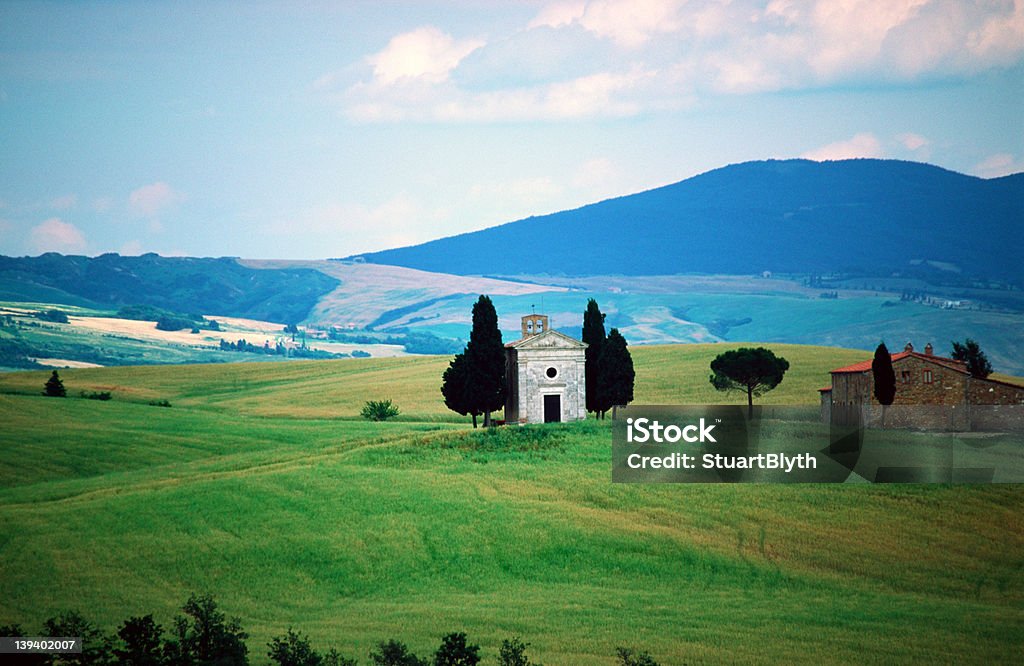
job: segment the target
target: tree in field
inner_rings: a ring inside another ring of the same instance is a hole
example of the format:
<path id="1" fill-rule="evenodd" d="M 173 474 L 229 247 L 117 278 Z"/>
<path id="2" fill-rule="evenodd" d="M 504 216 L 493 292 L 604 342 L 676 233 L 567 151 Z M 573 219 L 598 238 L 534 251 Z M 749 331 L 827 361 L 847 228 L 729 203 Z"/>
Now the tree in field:
<path id="1" fill-rule="evenodd" d="M 974 377 L 983 379 L 987 377 L 993 372 L 993 368 L 987 357 L 976 341 L 968 338 L 962 344 L 956 341 L 952 342 L 953 348 L 951 356 L 953 359 L 966 363 L 968 372 Z"/>
<path id="2" fill-rule="evenodd" d="M 789 363 L 784 358 L 775 356 L 769 349 L 760 348 L 743 348 L 725 352 L 717 356 L 710 364 L 712 373 L 710 381 L 718 391 L 738 390 L 746 393 L 748 404 L 748 419 L 753 417 L 752 398 L 773 389 L 782 381 L 784 373 L 789 369 Z"/>
<path id="3" fill-rule="evenodd" d="M 434 658 L 434 666 L 475 666 L 480 662 L 479 645 L 471 645 L 467 643 L 466 633 L 461 632 L 454 632 L 443 636 L 441 645 L 435 653 Z"/>
<path id="4" fill-rule="evenodd" d="M 472 414 L 473 426 L 477 428 L 477 417 L 481 412 L 474 407 L 467 392 L 468 366 L 465 353 L 459 353 L 453 359 L 443 374 L 441 390 L 445 404 L 449 409 L 463 416 Z"/>
<path id="5" fill-rule="evenodd" d="M 44 395 L 51 397 L 66 397 L 66 390 L 61 379 L 60 379 L 57 371 L 53 369 L 51 376 L 45 384 Z"/>
<path id="6" fill-rule="evenodd" d="M 113 654 L 112 647 L 113 641 L 111 636 L 107 635 L 76 611 L 63 612 L 55 617 L 47 619 L 44 623 L 42 635 L 53 637 L 82 637 L 82 654 L 62 656 L 73 658 L 57 663 L 68 663 L 105 665 L 111 663 Z"/>
<path id="7" fill-rule="evenodd" d="M 482 294 L 473 307 L 471 336 L 464 353 L 467 366 L 466 394 L 471 412 L 475 411 L 484 414 L 484 427 L 491 426 L 490 412 L 504 407 L 506 387 L 505 366 L 505 352 L 496 312 L 491 299 Z"/>
<path id="8" fill-rule="evenodd" d="M 606 315 L 601 312 L 595 299 L 590 298 L 583 316 L 582 341 L 588 345 L 585 351 L 585 378 L 586 410 L 597 413 L 601 411 L 600 389 L 598 380 L 599 372 L 598 368 L 601 351 L 606 338 L 604 323 Z"/>
<path id="9" fill-rule="evenodd" d="M 612 328 L 602 346 L 597 365 L 597 400 L 595 404 L 602 419 L 609 408 L 613 409 L 613 420 L 615 417 L 616 406 L 629 404 L 633 399 L 635 373 L 631 356 L 627 348 L 627 342 L 617 329 Z"/>
<path id="10" fill-rule="evenodd" d="M 239 618 L 228 620 L 223 612 L 218 610 L 216 603 L 210 595 L 197 596 L 193 593 L 182 609 L 186 616 L 175 617 L 173 637 L 165 643 L 165 658 L 171 664 L 192 664 L 224 666 L 247 666 L 248 662 L 245 640 L 249 635 L 241 629 Z"/>
<path id="11" fill-rule="evenodd" d="M 113 649 L 119 663 L 128 666 L 161 666 L 166 663 L 162 652 L 163 630 L 161 626 L 154 621 L 152 614 L 141 617 L 131 617 L 124 622 L 116 634 L 124 646 Z"/>
<path id="12" fill-rule="evenodd" d="M 884 342 L 879 344 L 875 351 L 874 357 L 871 365 L 872 369 L 874 388 L 874 396 L 882 406 L 882 426 L 884 427 L 885 421 L 886 407 L 893 403 L 896 392 L 896 379 L 890 354 Z"/>

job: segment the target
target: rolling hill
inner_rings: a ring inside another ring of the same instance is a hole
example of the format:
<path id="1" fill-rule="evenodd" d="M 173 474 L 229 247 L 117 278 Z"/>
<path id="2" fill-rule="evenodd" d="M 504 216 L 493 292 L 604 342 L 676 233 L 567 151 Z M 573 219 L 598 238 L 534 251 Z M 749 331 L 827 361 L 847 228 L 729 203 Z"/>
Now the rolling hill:
<path id="1" fill-rule="evenodd" d="M 113 309 L 125 305 L 144 304 L 184 313 L 212 313 L 282 322 L 303 321 L 322 296 L 332 291 L 339 281 L 317 270 L 294 267 L 260 271 L 243 265 L 233 258 L 164 257 L 151 253 L 135 257 L 108 253 L 95 258 L 47 253 L 37 257 L 0 257 L 0 300 L 28 302 L 47 302 Z"/>
<path id="2" fill-rule="evenodd" d="M 770 271 L 805 274 L 843 272 L 888 275 L 893 272 L 942 271 L 1024 284 L 1019 252 L 1024 243 L 1024 173 L 988 180 L 956 173 L 928 164 L 888 160 L 858 159 L 821 163 L 805 160 L 763 161 L 727 166 L 671 185 L 554 214 L 539 216 L 419 245 L 361 255 L 365 261 L 442 272 L 470 275 L 562 274 L 567 275 L 665 275 L 681 273 L 749 274 Z"/>
<path id="3" fill-rule="evenodd" d="M 483 647 L 484 663 L 493 663 L 502 639 L 518 635 L 531 644 L 530 658 L 552 666 L 612 666 L 617 645 L 649 650 L 660 663 L 1010 663 L 1024 639 L 1021 610 L 1024 599 L 1024 494 L 1020 485 L 611 484 L 608 420 L 475 431 L 444 407 L 437 387 L 445 357 L 253 364 L 84 369 L 61 371 L 70 396 L 82 389 L 112 391 L 110 402 L 38 395 L 47 372 L 0 374 L 0 544 L 4 559 L 0 621 L 34 628 L 61 610 L 76 609 L 108 632 L 129 616 L 151 613 L 167 629 L 191 592 L 213 594 L 228 617 L 241 617 L 253 664 L 267 664 L 266 644 L 290 628 L 308 634 L 318 650 L 333 646 L 362 662 L 378 641 L 395 638 L 426 655 L 446 631 L 464 631 Z M 647 402 L 718 402 L 707 381 L 707 365 L 721 345 L 636 348 L 637 398 Z M 829 368 L 864 357 L 858 350 L 771 345 L 793 363 L 785 381 L 763 401 L 814 403 Z M 363 401 L 391 395 L 404 410 L 399 420 L 373 424 L 355 417 Z M 169 399 L 171 408 L 147 404 Z"/>

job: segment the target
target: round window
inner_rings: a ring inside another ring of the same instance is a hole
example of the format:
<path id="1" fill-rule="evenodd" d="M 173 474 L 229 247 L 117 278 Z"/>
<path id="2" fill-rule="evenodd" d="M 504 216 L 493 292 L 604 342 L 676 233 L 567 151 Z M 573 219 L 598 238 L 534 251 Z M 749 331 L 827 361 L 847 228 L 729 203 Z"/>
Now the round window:
<path id="1" fill-rule="evenodd" d="M 554 367 L 549 367 L 546 371 L 546 376 L 549 378 L 554 378 L 557 376 L 558 372 L 556 368 Z"/>

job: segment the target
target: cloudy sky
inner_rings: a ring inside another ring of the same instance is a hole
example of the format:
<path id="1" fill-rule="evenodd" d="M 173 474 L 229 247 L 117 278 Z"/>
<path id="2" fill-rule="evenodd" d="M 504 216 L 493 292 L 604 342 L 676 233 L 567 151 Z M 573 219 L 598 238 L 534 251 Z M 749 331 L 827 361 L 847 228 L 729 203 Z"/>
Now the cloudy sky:
<path id="1" fill-rule="evenodd" d="M 731 163 L 757 159 L 879 157 L 925 161 L 983 178 L 1024 171 L 1024 0 L 597 0 L 424 2 L 0 2 L 0 255 L 121 252 L 281 258 L 334 257 L 418 242 L 664 185 Z"/>

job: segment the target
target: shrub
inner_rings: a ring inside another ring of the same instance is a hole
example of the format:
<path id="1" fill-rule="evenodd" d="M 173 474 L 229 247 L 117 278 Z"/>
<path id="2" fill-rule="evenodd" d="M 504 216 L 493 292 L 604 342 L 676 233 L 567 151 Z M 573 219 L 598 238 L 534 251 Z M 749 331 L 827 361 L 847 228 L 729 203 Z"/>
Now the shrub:
<path id="1" fill-rule="evenodd" d="M 186 616 L 175 617 L 173 638 L 166 643 L 165 654 L 168 662 L 176 664 L 215 664 L 219 666 L 246 666 L 248 662 L 245 640 L 249 636 L 242 629 L 238 618 L 227 619 L 224 613 L 218 610 L 216 602 L 209 595 L 197 596 L 193 594 L 182 608 Z M 55 635 L 75 635 L 71 634 L 50 634 Z"/>
<path id="2" fill-rule="evenodd" d="M 375 652 L 371 651 L 369 655 L 374 666 L 429 666 L 427 661 L 419 658 L 414 653 L 410 652 L 404 643 L 392 639 L 386 642 L 381 641 L 378 645 L 379 652 Z"/>
<path id="3" fill-rule="evenodd" d="M 51 309 L 49 310 L 36 312 L 35 315 L 36 318 L 44 321 L 56 323 L 68 323 L 69 321 L 67 315 L 63 311 L 56 309 Z"/>
<path id="4" fill-rule="evenodd" d="M 165 315 L 158 318 L 156 328 L 163 331 L 176 331 L 193 328 L 194 324 L 191 319 L 184 317 L 172 315 Z"/>
<path id="5" fill-rule="evenodd" d="M 322 666 L 323 658 L 312 647 L 307 637 L 297 633 L 290 628 L 285 635 L 273 638 L 268 645 L 268 655 L 271 661 L 282 666 Z"/>
<path id="6" fill-rule="evenodd" d="M 44 385 L 44 395 L 51 397 L 66 397 L 66 390 L 61 379 L 60 379 L 57 371 L 53 369 L 51 376 Z"/>
<path id="7" fill-rule="evenodd" d="M 148 402 L 148 405 L 152 406 L 165 407 L 170 408 L 172 405 L 168 400 L 164 399 L 163 400 L 153 401 Z"/>
<path id="8" fill-rule="evenodd" d="M 75 659 L 72 663 L 85 664 L 107 664 L 112 662 L 112 637 L 106 635 L 80 614 L 74 611 L 68 611 L 45 621 L 43 628 L 43 635 L 54 637 L 81 637 L 83 649 L 81 655 L 74 655 Z"/>
<path id="9" fill-rule="evenodd" d="M 642 651 L 638 652 L 630 648 L 616 647 L 616 653 L 619 666 L 659 666 L 658 662 L 655 661 L 647 651 Z"/>
<path id="10" fill-rule="evenodd" d="M 525 649 L 530 645 L 522 642 L 517 636 L 512 638 L 503 640 L 499 652 L 499 666 L 541 666 L 541 665 L 531 661 L 525 653 Z"/>
<path id="11" fill-rule="evenodd" d="M 141 617 L 132 617 L 124 621 L 117 634 L 123 643 L 123 647 L 114 648 L 114 653 L 118 659 L 118 663 L 134 666 L 155 666 L 163 663 L 162 641 L 163 631 L 162 627 L 154 621 L 152 614 Z"/>
<path id="12" fill-rule="evenodd" d="M 371 353 L 357 349 L 356 349 L 351 352 L 351 356 L 354 358 L 367 358 L 371 357 Z"/>
<path id="13" fill-rule="evenodd" d="M 398 416 L 400 412 L 399 408 L 389 399 L 380 401 L 371 400 L 366 402 L 360 413 L 364 418 L 374 421 L 384 421 L 390 418 Z"/>
<path id="14" fill-rule="evenodd" d="M 105 401 L 111 400 L 112 396 L 111 392 L 107 391 L 101 392 L 82 392 L 81 396 L 86 399 Z"/>
<path id="15" fill-rule="evenodd" d="M 467 643 L 466 633 L 460 632 L 454 632 L 443 636 L 441 644 L 434 656 L 434 666 L 475 666 L 480 662 L 479 645 L 471 645 Z"/>

